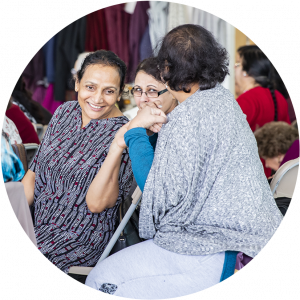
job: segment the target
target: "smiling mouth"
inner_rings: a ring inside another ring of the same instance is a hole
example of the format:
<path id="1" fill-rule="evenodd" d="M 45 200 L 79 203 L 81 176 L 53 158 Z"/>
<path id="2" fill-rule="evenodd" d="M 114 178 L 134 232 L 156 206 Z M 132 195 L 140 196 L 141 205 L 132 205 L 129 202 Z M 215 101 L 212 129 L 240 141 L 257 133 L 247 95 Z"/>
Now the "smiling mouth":
<path id="1" fill-rule="evenodd" d="M 88 105 L 92 108 L 91 109 L 95 111 L 99 111 L 104 108 L 103 106 L 99 106 L 92 104 L 88 102 L 87 101 Z"/>

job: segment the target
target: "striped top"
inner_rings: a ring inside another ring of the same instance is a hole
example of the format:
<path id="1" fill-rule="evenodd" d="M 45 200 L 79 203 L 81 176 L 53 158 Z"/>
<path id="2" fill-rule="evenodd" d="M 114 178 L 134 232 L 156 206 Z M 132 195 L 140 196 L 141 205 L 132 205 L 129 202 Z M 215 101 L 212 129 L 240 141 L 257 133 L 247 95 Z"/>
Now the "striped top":
<path id="1" fill-rule="evenodd" d="M 94 266 L 114 232 L 117 209 L 120 203 L 128 193 L 133 177 L 127 148 L 123 153 L 119 175 L 119 194 L 116 205 L 112 208 L 107 209 L 100 213 L 93 213 L 88 209 L 85 198 L 90 185 L 107 156 L 111 142 L 119 128 L 129 121 L 125 116 L 98 120 L 91 120 L 88 125 L 81 129 L 81 107 L 77 101 L 70 101 L 60 106 L 53 115 L 43 140 L 29 168 L 35 173 L 34 203 L 35 213 L 34 219 L 38 248 L 48 259 L 63 271 L 67 272 L 70 266 L 80 265 L 85 266 Z"/>

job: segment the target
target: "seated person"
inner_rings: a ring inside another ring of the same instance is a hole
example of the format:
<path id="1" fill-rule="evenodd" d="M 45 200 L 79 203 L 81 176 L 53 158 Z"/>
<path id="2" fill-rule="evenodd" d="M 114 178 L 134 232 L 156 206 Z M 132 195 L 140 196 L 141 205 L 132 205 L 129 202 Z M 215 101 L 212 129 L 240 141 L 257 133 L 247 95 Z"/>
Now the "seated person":
<path id="1" fill-rule="evenodd" d="M 166 116 L 162 110 L 163 104 L 158 101 L 154 103 L 149 102 L 140 109 L 136 117 L 127 126 L 123 141 L 121 133 L 116 136 L 119 145 L 124 147 L 128 146 L 135 178 L 143 193 L 143 197 L 140 210 L 139 229 L 140 237 L 148 240 L 122 250 L 100 262 L 90 273 L 85 284 L 103 292 L 123 297 L 145 299 L 157 299 L 183 296 L 203 290 L 233 275 L 237 252 L 242 252 L 251 257 L 255 257 L 271 238 L 283 219 L 274 201 L 259 158 L 255 138 L 238 104 L 231 93 L 220 84 L 228 73 L 227 51 L 217 43 L 211 33 L 200 26 L 188 24 L 173 28 L 163 39 L 157 58 L 161 81 L 167 90 L 180 103 Z M 156 144 L 147 136 L 146 128 L 158 133 Z M 142 84 L 140 92 L 145 94 L 147 90 Z M 145 82 L 147 88 L 152 88 Z"/>
<path id="2" fill-rule="evenodd" d="M 11 144 L 22 144 L 22 140 L 19 134 L 19 132 L 16 126 L 12 120 L 10 120 L 5 114 L 4 119 L 3 126 L 3 130 L 7 135 Z"/>
<path id="3" fill-rule="evenodd" d="M 52 117 L 52 114 L 39 103 L 31 98 L 31 94 L 26 88 L 22 76 L 21 76 L 16 84 L 12 93 L 11 99 L 12 103 L 18 106 L 25 115 L 30 121 L 32 123 L 36 123 L 44 125 L 48 125 Z"/>
<path id="4" fill-rule="evenodd" d="M 39 144 L 40 142 L 36 131 L 34 127 L 30 121 L 21 110 L 18 105 L 13 104 L 10 99 L 5 115 L 13 121 L 17 128 L 23 143 L 34 143 Z"/>
<path id="5" fill-rule="evenodd" d="M 116 132 L 129 121 L 116 107 L 115 103 L 120 100 L 126 73 L 126 64 L 110 51 L 101 50 L 88 55 L 85 59 L 75 78 L 75 90 L 78 94 L 78 101 L 69 101 L 60 106 L 53 115 L 41 144 L 22 182 L 29 205 L 34 205 L 34 223 L 38 249 L 58 268 L 67 273 L 71 266 L 94 266 L 98 260 L 112 236 L 115 229 L 117 211 L 120 203 L 124 200 L 132 184 L 133 176 L 128 151 L 118 146 L 113 140 Z"/>
<path id="6" fill-rule="evenodd" d="M 271 170 L 277 171 L 281 165 L 288 161 L 299 157 L 299 136 L 298 131 L 295 127 L 288 124 L 284 122 L 272 122 L 266 124 L 255 132 L 255 136 L 257 143 L 258 148 L 258 152 L 261 158 L 265 159 L 265 167 L 273 169 Z"/>

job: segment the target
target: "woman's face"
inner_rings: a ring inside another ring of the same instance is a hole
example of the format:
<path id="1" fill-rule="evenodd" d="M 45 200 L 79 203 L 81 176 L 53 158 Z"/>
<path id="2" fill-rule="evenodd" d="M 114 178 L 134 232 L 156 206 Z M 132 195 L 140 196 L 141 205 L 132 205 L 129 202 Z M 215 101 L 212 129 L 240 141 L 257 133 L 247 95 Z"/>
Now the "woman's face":
<path id="1" fill-rule="evenodd" d="M 272 158 L 264 158 L 265 160 L 265 165 L 267 168 L 271 168 L 272 170 L 276 171 L 278 170 L 285 155 L 281 155 L 281 154 L 277 156 Z"/>
<path id="2" fill-rule="evenodd" d="M 240 96 L 244 91 L 244 79 L 242 67 L 242 60 L 239 54 L 237 52 L 236 56 L 235 73 L 235 92 L 237 96 Z"/>
<path id="3" fill-rule="evenodd" d="M 155 91 L 159 92 L 166 89 L 165 85 L 161 82 L 158 81 L 153 77 L 142 71 L 141 71 L 136 75 L 134 88 L 136 89 L 140 89 L 142 92 Z M 142 96 L 138 97 L 134 96 L 135 101 L 138 107 L 140 108 L 141 103 L 146 102 L 153 102 L 160 99 L 162 107 L 161 110 L 166 114 L 167 114 L 172 111 L 177 104 L 177 100 L 175 100 L 171 93 L 167 91 L 156 98 L 150 98 L 144 93 L 142 93 Z"/>
<path id="4" fill-rule="evenodd" d="M 92 119 L 101 119 L 110 118 L 116 116 L 118 110 L 114 104 L 120 99 L 120 77 L 116 67 L 97 64 L 95 65 L 91 65 L 87 67 L 80 82 L 76 81 L 75 89 L 78 93 L 78 101 L 82 110 L 82 127 L 86 126 Z"/>

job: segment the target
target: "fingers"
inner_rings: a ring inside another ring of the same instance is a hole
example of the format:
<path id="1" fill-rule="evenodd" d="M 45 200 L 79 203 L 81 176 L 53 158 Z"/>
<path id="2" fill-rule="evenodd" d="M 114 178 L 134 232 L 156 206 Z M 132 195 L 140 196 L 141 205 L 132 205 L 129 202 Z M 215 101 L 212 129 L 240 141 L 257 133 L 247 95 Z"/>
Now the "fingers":
<path id="1" fill-rule="evenodd" d="M 158 108 L 162 108 L 162 104 L 160 100 L 156 100 L 152 102 L 144 102 L 140 103 L 140 107 L 138 108 L 142 109 L 146 107 L 146 106 L 151 107 Z"/>
<path id="2" fill-rule="evenodd" d="M 165 113 L 161 110 L 160 109 L 151 107 L 150 112 L 153 116 L 154 115 L 166 117 Z"/>

